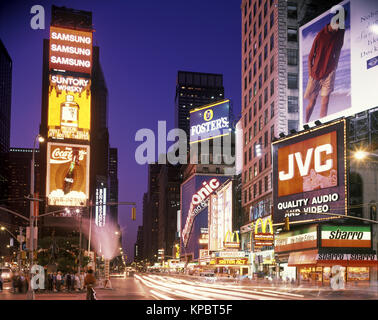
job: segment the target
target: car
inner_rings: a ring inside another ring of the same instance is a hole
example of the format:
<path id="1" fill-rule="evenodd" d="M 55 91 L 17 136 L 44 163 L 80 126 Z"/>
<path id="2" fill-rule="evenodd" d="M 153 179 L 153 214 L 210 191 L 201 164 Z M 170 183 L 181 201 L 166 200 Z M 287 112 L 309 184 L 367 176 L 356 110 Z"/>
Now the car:
<path id="1" fill-rule="evenodd" d="M 205 278 L 205 281 L 209 281 L 212 282 L 216 280 L 217 279 L 215 274 L 210 272 L 204 272 L 200 274 L 200 276 Z"/>
<path id="2" fill-rule="evenodd" d="M 0 268 L 0 270 L 1 276 L 4 282 L 6 282 L 10 281 L 12 276 L 12 272 L 10 268 L 4 267 Z"/>

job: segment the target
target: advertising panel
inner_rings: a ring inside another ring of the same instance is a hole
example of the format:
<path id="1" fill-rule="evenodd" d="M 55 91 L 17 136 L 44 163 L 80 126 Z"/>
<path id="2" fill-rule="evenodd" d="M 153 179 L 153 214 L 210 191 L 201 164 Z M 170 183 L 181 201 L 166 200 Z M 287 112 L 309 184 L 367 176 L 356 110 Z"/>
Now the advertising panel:
<path id="1" fill-rule="evenodd" d="M 68 144 L 54 143 L 47 143 L 47 170 L 46 193 L 48 200 L 48 205 L 55 206 L 66 206 L 70 207 L 75 206 L 85 206 L 88 198 L 89 190 L 89 168 L 90 146 Z"/>
<path id="2" fill-rule="evenodd" d="M 347 210 L 346 183 L 346 153 L 345 146 L 346 122 L 342 120 L 329 125 L 316 128 L 278 141 L 272 144 L 273 152 L 273 198 L 274 206 L 273 223 L 284 223 L 285 217 L 289 217 L 290 221 L 303 221 L 330 218 L 321 213 L 328 213 L 345 215 Z"/>
<path id="3" fill-rule="evenodd" d="M 81 77 L 76 77 L 58 74 L 50 74 L 49 78 L 50 82 L 48 101 L 48 137 L 55 139 L 72 139 L 85 140 L 89 141 L 90 137 L 91 107 L 91 95 L 90 88 L 91 84 L 90 79 Z"/>
<path id="4" fill-rule="evenodd" d="M 101 183 L 101 185 L 96 188 L 95 201 L 95 224 L 99 227 L 104 227 L 105 225 L 106 220 L 107 206 L 106 207 L 107 201 L 107 189 L 105 183 Z"/>
<path id="5" fill-rule="evenodd" d="M 230 181 L 221 188 L 215 192 L 210 196 L 209 215 L 209 238 L 210 250 L 218 250 L 223 249 L 225 237 L 228 232 L 232 233 L 232 190 L 232 181 Z"/>
<path id="6" fill-rule="evenodd" d="M 274 249 L 276 253 L 282 252 L 293 251 L 297 250 L 317 248 L 317 225 L 306 227 L 299 230 L 277 234 L 275 237 L 274 245 Z"/>
<path id="7" fill-rule="evenodd" d="M 231 133 L 230 114 L 230 100 L 224 100 L 226 101 L 219 102 L 190 110 L 190 143 L 196 143 L 205 140 L 213 139 L 217 137 L 228 135 Z"/>
<path id="8" fill-rule="evenodd" d="M 235 266 L 246 265 L 248 264 L 248 258 L 216 258 L 210 260 L 210 265 L 218 265 L 222 266 L 227 265 Z"/>
<path id="9" fill-rule="evenodd" d="M 82 31 L 59 27 L 51 26 L 50 31 L 49 65 L 49 69 L 63 70 L 89 74 L 91 74 L 92 64 L 92 32 L 88 31 Z"/>
<path id="10" fill-rule="evenodd" d="M 225 183 L 230 177 L 226 176 L 204 175 L 193 175 L 181 185 L 181 227 L 181 238 L 182 242 L 181 253 L 193 253 L 194 257 L 198 257 L 199 243 L 198 243 L 201 233 L 201 228 L 208 228 L 208 204 L 210 195 Z M 211 231 L 209 228 L 209 234 Z"/>
<path id="11" fill-rule="evenodd" d="M 341 247 L 352 248 L 356 247 L 363 248 L 371 248 L 372 244 L 371 239 L 371 226 L 342 226 L 326 225 L 322 225 L 321 228 L 321 247 Z"/>
<path id="12" fill-rule="evenodd" d="M 378 76 L 377 18 L 378 2 L 374 0 L 346 0 L 299 28 L 300 58 L 300 79 L 299 83 L 300 97 L 299 102 L 300 108 L 300 125 L 313 122 L 319 119 L 325 122 L 341 117 L 346 117 L 374 107 L 378 98 L 378 92 L 375 88 L 375 83 Z"/>

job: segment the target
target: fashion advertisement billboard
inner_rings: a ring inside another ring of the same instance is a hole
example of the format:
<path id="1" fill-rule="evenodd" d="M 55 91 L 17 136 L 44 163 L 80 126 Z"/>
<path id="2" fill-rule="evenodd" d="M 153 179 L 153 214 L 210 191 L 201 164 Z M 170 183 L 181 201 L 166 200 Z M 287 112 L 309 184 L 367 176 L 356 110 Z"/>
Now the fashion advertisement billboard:
<path id="1" fill-rule="evenodd" d="M 47 170 L 46 193 L 48 200 L 48 205 L 55 206 L 65 206 L 69 207 L 78 206 L 85 206 L 88 198 L 89 190 L 89 169 L 90 147 L 83 145 L 77 145 L 57 143 L 47 143 Z"/>
<path id="2" fill-rule="evenodd" d="M 378 77 L 378 52 L 377 17 L 378 3 L 374 0 L 348 0 L 342 2 L 306 24 L 299 28 L 300 72 L 299 80 L 299 95 L 300 125 L 311 123 L 317 120 L 327 122 L 337 118 L 349 116 L 377 106 L 378 92 L 375 88 L 375 84 Z"/>
<path id="3" fill-rule="evenodd" d="M 328 213 L 346 215 L 347 199 L 345 139 L 346 129 L 346 122 L 342 120 L 332 124 L 319 127 L 272 143 L 273 153 L 273 201 L 274 205 L 273 218 L 273 223 L 283 223 L 287 216 L 291 221 L 302 221 L 331 218 L 321 213 Z"/>

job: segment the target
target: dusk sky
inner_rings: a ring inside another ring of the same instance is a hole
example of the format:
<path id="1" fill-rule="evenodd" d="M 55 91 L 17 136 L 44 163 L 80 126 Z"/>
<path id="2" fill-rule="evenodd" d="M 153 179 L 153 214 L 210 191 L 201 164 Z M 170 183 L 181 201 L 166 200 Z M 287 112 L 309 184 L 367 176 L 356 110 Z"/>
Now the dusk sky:
<path id="1" fill-rule="evenodd" d="M 137 201 L 137 221 L 131 221 L 131 207 L 119 206 L 119 222 L 123 231 L 123 245 L 130 260 L 133 256 L 133 248 L 136 238 L 137 227 L 142 224 L 142 203 L 143 193 L 147 191 L 147 166 L 138 165 L 135 160 L 135 151 L 140 142 L 135 142 L 135 133 L 142 128 L 148 128 L 156 131 L 159 120 L 167 120 L 167 132 L 174 127 L 174 101 L 177 70 L 214 73 L 221 73 L 224 77 L 225 97 L 232 100 L 235 117 L 240 115 L 241 69 L 241 33 L 240 0 L 144 0 L 113 0 L 109 1 L 89 0 L 61 1 L 25 1 L 18 0 L 0 4 L 0 36 L 13 61 L 11 140 L 11 147 L 32 147 L 33 139 L 38 132 L 41 118 L 42 68 L 42 57 L 43 39 L 49 37 L 51 4 L 92 12 L 94 28 L 94 44 L 100 46 L 100 59 L 109 92 L 109 113 L 108 123 L 111 147 L 118 147 L 118 157 L 119 201 Z M 30 26 L 30 8 L 36 4 L 44 6 L 46 15 L 45 30 L 33 30 Z"/>

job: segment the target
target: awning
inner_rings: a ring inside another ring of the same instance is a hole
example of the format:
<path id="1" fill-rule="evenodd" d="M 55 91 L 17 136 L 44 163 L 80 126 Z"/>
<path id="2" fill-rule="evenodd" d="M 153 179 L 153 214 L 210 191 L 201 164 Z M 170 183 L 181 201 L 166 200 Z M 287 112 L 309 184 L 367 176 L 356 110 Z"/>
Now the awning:
<path id="1" fill-rule="evenodd" d="M 288 261 L 288 266 L 307 265 L 316 265 L 317 261 L 318 250 L 310 250 L 306 251 L 296 252 L 290 253 L 290 255 Z"/>
<path id="2" fill-rule="evenodd" d="M 308 250 L 304 251 L 290 253 L 288 261 L 288 266 L 302 266 L 306 265 L 315 266 L 331 266 L 335 265 L 363 267 L 378 267 L 378 261 L 376 253 L 371 254 L 367 254 L 333 253 L 327 253 L 319 252 L 319 250 Z"/>

